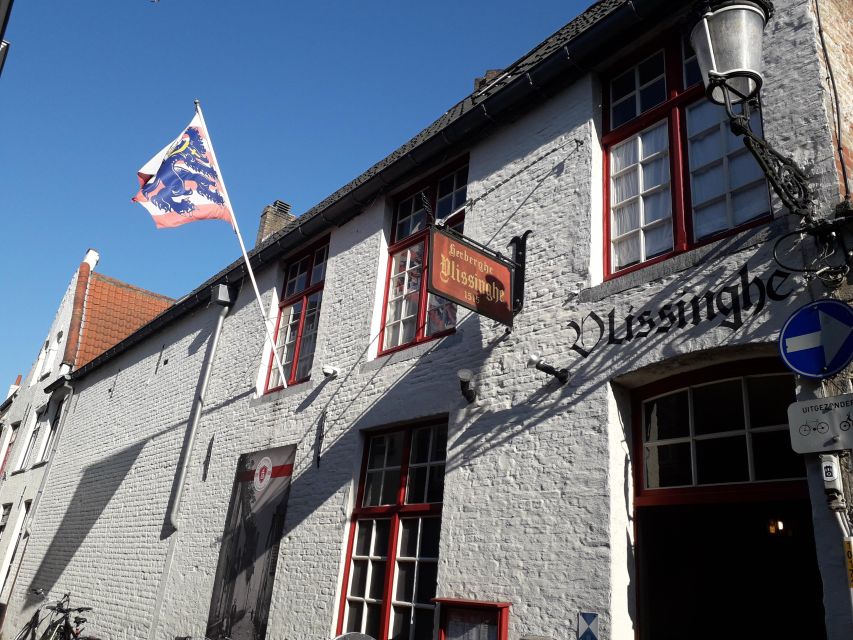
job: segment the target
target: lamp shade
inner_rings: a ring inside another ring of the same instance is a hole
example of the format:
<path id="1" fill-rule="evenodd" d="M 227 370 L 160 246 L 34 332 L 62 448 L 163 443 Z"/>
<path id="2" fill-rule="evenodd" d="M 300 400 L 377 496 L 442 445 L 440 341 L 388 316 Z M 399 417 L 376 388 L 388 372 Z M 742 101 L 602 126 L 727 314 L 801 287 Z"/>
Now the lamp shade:
<path id="1" fill-rule="evenodd" d="M 731 102 L 735 104 L 753 97 L 760 89 L 763 81 L 762 70 L 762 37 L 764 27 L 772 12 L 772 5 L 768 2 L 715 2 L 703 4 L 697 21 L 690 32 L 690 42 L 696 54 L 708 98 L 718 104 L 725 104 L 727 92 Z"/>

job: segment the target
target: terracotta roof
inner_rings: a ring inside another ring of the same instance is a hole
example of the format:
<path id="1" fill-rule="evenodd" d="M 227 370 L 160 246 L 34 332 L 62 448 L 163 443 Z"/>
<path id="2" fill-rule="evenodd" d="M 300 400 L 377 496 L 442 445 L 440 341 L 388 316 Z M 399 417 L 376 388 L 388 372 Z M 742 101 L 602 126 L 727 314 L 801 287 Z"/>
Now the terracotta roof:
<path id="1" fill-rule="evenodd" d="M 118 343 L 160 314 L 174 303 L 172 299 L 97 273 L 92 273 L 86 297 L 82 334 L 74 366 L 79 368 Z"/>

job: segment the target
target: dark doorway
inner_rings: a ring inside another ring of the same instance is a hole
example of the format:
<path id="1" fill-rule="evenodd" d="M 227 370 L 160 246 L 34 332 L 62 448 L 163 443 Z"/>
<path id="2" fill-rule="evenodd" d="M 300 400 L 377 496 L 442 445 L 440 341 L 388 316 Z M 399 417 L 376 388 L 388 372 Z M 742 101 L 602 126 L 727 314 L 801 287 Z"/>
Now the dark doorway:
<path id="1" fill-rule="evenodd" d="M 806 638 L 818 640 L 826 637 L 821 584 L 817 566 L 810 508 L 807 501 L 766 502 L 757 502 L 643 507 L 637 510 L 640 626 L 641 640 L 705 640 L 734 637 L 765 638 Z"/>

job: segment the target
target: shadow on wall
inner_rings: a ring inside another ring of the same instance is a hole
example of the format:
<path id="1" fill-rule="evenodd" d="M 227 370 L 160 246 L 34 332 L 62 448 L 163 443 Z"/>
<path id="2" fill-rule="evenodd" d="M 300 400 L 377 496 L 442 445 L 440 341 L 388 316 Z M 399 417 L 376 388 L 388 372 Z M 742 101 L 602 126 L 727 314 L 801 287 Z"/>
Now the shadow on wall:
<path id="1" fill-rule="evenodd" d="M 85 468 L 74 494 L 68 503 L 57 532 L 46 550 L 30 584 L 30 589 L 43 589 L 45 593 L 50 593 L 54 588 L 58 579 L 83 544 L 137 459 L 147 441 L 143 441 L 126 448 L 96 463 Z M 28 594 L 28 604 L 32 604 L 39 597 Z"/>

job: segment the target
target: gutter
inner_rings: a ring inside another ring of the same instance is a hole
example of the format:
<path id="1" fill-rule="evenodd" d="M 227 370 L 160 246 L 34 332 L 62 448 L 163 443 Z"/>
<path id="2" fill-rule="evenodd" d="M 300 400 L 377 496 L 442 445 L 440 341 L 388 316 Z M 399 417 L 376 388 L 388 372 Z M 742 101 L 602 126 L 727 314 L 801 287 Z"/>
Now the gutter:
<path id="1" fill-rule="evenodd" d="M 178 518 L 181 500 L 194 444 L 197 430 L 204 404 L 212 367 L 225 318 L 228 314 L 233 303 L 230 293 L 226 285 L 220 285 L 211 291 L 210 302 L 220 305 L 215 327 L 210 338 L 209 344 L 200 375 L 200 384 L 198 392 L 194 397 L 189 419 L 184 443 L 177 466 L 177 478 L 174 490 L 174 496 L 168 514 L 168 523 L 174 531 L 178 530 Z"/>
<path id="2" fill-rule="evenodd" d="M 303 214 L 293 223 L 270 237 L 247 255 L 254 269 L 275 261 L 307 241 L 344 224 L 359 215 L 374 198 L 411 178 L 430 162 L 447 160 L 463 152 L 472 141 L 490 129 L 507 122 L 544 99 L 543 89 L 567 86 L 584 75 L 604 57 L 613 51 L 613 42 L 620 42 L 637 26 L 663 12 L 672 13 L 671 3 L 666 0 L 630 0 L 621 4 L 589 26 L 583 27 L 582 23 L 590 19 L 587 14 L 598 5 L 593 6 L 560 31 L 567 31 L 578 21 L 580 31 L 561 45 L 555 33 L 554 51 L 525 68 L 525 63 L 549 44 L 548 40 L 506 69 L 504 84 L 496 80 L 492 88 L 468 96 L 419 134 L 358 177 Z M 228 285 L 241 280 L 246 274 L 244 260 L 238 259 L 139 330 L 74 372 L 71 380 L 78 380 L 165 326 L 182 317 L 208 301 L 210 288 L 217 285 Z"/>

